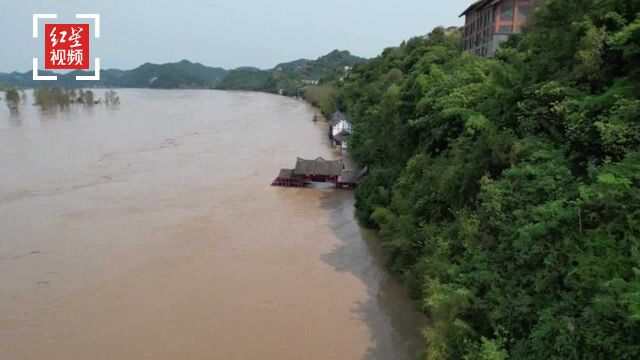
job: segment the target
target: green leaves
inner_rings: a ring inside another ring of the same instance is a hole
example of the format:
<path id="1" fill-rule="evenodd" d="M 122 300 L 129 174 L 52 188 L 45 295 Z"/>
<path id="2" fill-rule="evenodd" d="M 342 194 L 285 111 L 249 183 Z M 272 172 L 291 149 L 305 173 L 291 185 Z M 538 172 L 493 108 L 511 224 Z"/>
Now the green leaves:
<path id="1" fill-rule="evenodd" d="M 357 214 L 370 225 L 379 227 L 392 269 L 402 275 L 420 306 L 432 319 L 424 333 L 427 340 L 426 359 L 640 359 L 640 157 L 640 84 L 638 80 L 640 57 L 640 2 L 617 0 L 549 0 L 536 11 L 532 30 L 512 42 L 491 60 L 460 52 L 459 32 L 447 34 L 441 29 L 385 51 L 383 55 L 355 69 L 339 90 L 338 102 L 344 104 L 356 124 L 350 151 L 373 171 L 357 192 Z"/>
<path id="2" fill-rule="evenodd" d="M 604 150 L 608 153 L 613 154 L 622 154 L 627 150 L 635 149 L 640 143 L 640 121 L 637 120 L 640 113 L 640 100 L 631 100 L 627 98 L 619 98 L 608 111 L 606 114 L 602 114 L 594 124 L 599 133 Z"/>
<path id="3" fill-rule="evenodd" d="M 607 37 L 607 33 L 605 27 L 599 28 L 595 27 L 591 22 L 586 22 L 584 26 L 586 27 L 585 33 L 580 40 L 578 50 L 575 57 L 576 63 L 574 70 L 575 77 L 579 80 L 593 81 L 599 79 L 601 72 L 600 72 L 603 61 L 603 52 Z"/>
<path id="4" fill-rule="evenodd" d="M 632 62 L 636 62 L 640 60 L 640 16 L 639 14 L 633 22 L 612 36 L 610 42 L 614 48 L 622 52 L 625 60 Z"/>

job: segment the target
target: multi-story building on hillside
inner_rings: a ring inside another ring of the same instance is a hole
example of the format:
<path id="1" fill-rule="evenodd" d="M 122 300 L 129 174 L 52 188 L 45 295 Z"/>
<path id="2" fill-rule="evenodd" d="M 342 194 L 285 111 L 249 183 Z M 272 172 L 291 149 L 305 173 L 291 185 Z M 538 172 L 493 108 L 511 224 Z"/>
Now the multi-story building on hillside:
<path id="1" fill-rule="evenodd" d="M 465 16 L 464 43 L 464 50 L 476 53 L 481 56 L 494 56 L 501 43 L 507 40 L 510 35 L 520 33 L 523 25 L 527 22 L 531 9 L 541 0 L 478 0 L 469 6 L 460 16 Z"/>

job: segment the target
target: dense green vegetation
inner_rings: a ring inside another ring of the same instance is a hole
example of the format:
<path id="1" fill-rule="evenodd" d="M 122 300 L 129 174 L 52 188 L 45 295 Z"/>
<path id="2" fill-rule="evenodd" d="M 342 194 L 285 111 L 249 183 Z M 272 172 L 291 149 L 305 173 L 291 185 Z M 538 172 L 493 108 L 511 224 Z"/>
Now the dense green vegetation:
<path id="1" fill-rule="evenodd" d="M 78 104 L 86 106 L 92 106 L 96 104 L 104 104 L 108 106 L 117 106 L 120 102 L 119 95 L 113 90 L 109 90 L 105 92 L 104 99 L 97 98 L 92 90 L 74 89 L 57 88 L 57 87 L 46 88 L 42 87 L 33 89 L 34 104 L 38 106 L 43 110 L 67 109 L 72 104 Z"/>
<path id="2" fill-rule="evenodd" d="M 336 110 L 336 86 L 330 82 L 326 84 L 309 86 L 305 89 L 304 94 L 304 98 L 311 104 L 316 107 L 320 109 L 327 119 L 330 118 L 331 114 Z"/>
<path id="3" fill-rule="evenodd" d="M 300 59 L 292 62 L 278 64 L 274 69 L 285 72 L 290 71 L 305 79 L 312 80 L 324 80 L 330 77 L 335 73 L 342 74 L 345 66 L 351 67 L 356 64 L 364 62 L 365 59 L 352 55 L 349 51 L 343 51 L 335 50 L 315 60 Z"/>
<path id="4" fill-rule="evenodd" d="M 230 71 L 217 87 L 221 89 L 236 90 L 261 91 L 274 92 L 276 91 L 276 85 L 271 72 L 251 67 L 244 67 Z"/>
<path id="5" fill-rule="evenodd" d="M 193 63 L 187 60 L 183 60 L 177 63 L 157 64 L 146 63 L 136 68 L 125 72 L 108 83 L 99 84 L 105 86 L 155 88 L 213 88 L 222 80 L 227 73 L 227 71 L 221 68 L 208 67 L 198 63 Z"/>
<path id="6" fill-rule="evenodd" d="M 300 59 L 287 63 L 278 64 L 273 70 L 261 70 L 254 68 L 241 68 L 231 71 L 217 87 L 222 89 L 245 90 L 262 91 L 287 95 L 299 95 L 300 91 L 310 82 L 333 78 L 345 73 L 345 68 L 363 62 L 364 60 L 345 51 L 334 50 L 330 53 L 315 60 Z"/>
<path id="7" fill-rule="evenodd" d="M 86 103 L 88 105 L 93 105 L 94 99 L 93 92 L 89 90 L 85 92 L 81 88 L 77 94 L 75 89 L 49 88 L 37 88 L 33 90 L 34 104 L 44 110 L 48 110 L 58 108 L 67 108 L 74 102 Z"/>
<path id="8" fill-rule="evenodd" d="M 527 33 L 511 40 L 495 59 L 485 59 L 461 52 L 461 33 L 437 29 L 425 37 L 414 38 L 353 69 L 348 80 L 338 84 L 337 106 L 347 110 L 355 125 L 350 148 L 358 160 L 372 169 L 369 178 L 357 192 L 357 213 L 365 223 L 379 228 L 392 269 L 400 273 L 432 324 L 424 331 L 427 342 L 424 359 L 640 359 L 640 2 L 627 0 L 548 0 L 535 13 L 535 19 Z"/>

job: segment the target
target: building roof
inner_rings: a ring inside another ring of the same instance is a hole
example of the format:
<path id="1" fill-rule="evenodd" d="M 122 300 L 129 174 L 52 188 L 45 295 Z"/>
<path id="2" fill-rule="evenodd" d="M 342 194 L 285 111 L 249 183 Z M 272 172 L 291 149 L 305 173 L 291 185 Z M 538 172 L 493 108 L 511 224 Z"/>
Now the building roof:
<path id="1" fill-rule="evenodd" d="M 292 169 L 281 169 L 279 174 L 278 179 L 292 179 L 294 170 Z"/>
<path id="2" fill-rule="evenodd" d="M 350 132 L 346 130 L 343 130 L 338 133 L 334 135 L 333 134 L 333 139 L 339 142 L 343 142 L 349 138 L 350 134 Z"/>
<path id="3" fill-rule="evenodd" d="M 351 133 L 351 125 L 346 115 L 340 111 L 336 111 L 332 116 L 331 121 L 331 133 L 333 137 L 334 137 L 341 133 L 344 133 L 343 136 Z"/>
<path id="4" fill-rule="evenodd" d="M 347 121 L 344 121 L 344 120 L 332 125 L 331 128 L 331 132 L 333 136 L 335 136 L 341 132 L 345 132 L 349 134 L 351 133 L 351 124 Z"/>
<path id="5" fill-rule="evenodd" d="M 347 170 L 342 171 L 341 175 L 338 179 L 339 182 L 344 183 L 352 183 L 356 184 L 361 182 L 364 177 L 367 173 L 369 168 L 365 168 L 360 170 L 355 169 Z"/>
<path id="6" fill-rule="evenodd" d="M 331 125 L 334 126 L 340 123 L 341 122 L 348 122 L 348 119 L 346 115 L 340 111 L 337 111 L 332 115 L 331 120 Z"/>
<path id="7" fill-rule="evenodd" d="M 293 175 L 310 175 L 333 176 L 337 176 L 341 175 L 344 166 L 342 160 L 326 160 L 319 156 L 316 160 L 307 160 L 300 158 L 297 159 L 296 166 L 293 172 Z"/>
<path id="8" fill-rule="evenodd" d="M 345 120 L 347 119 L 346 115 L 342 112 L 338 110 L 332 114 L 332 120 Z"/>
<path id="9" fill-rule="evenodd" d="M 478 0 L 473 3 L 463 12 L 458 16 L 460 17 L 465 16 L 469 13 L 477 9 L 481 9 L 490 4 L 492 4 L 502 1 L 500 0 Z"/>

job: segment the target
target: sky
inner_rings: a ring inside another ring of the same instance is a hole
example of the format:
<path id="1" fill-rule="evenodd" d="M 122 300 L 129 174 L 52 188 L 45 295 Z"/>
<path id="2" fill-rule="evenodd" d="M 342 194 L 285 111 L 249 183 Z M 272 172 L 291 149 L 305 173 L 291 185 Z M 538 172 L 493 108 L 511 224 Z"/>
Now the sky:
<path id="1" fill-rule="evenodd" d="M 252 66 L 266 69 L 274 67 L 278 63 L 303 58 L 315 59 L 335 49 L 348 50 L 356 55 L 369 58 L 378 55 L 384 48 L 397 45 L 403 40 L 427 33 L 436 26 L 462 26 L 463 19 L 457 17 L 473 0 L 450 0 L 446 1 L 426 0 L 325 0 L 319 1 L 295 0 L 57 0 L 0 0 L 0 72 L 26 71 L 31 69 L 31 59 L 36 56 L 44 57 L 44 38 L 41 24 L 39 39 L 32 39 L 32 13 L 58 13 L 56 22 L 74 23 L 76 13 L 99 13 L 101 17 L 101 38 L 91 40 L 91 56 L 101 57 L 102 68 L 132 69 L 146 62 L 158 63 L 173 62 L 184 59 L 210 66 L 229 68 Z"/>

